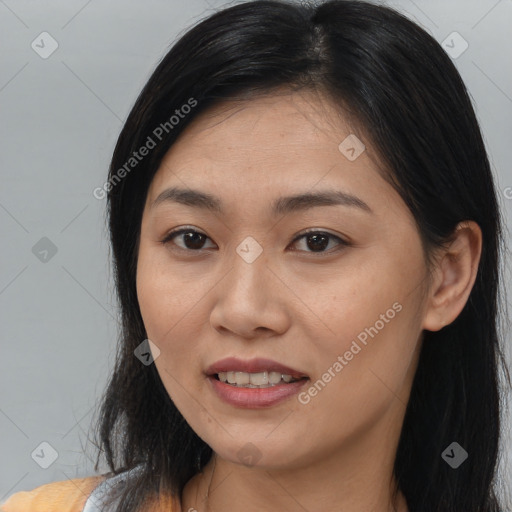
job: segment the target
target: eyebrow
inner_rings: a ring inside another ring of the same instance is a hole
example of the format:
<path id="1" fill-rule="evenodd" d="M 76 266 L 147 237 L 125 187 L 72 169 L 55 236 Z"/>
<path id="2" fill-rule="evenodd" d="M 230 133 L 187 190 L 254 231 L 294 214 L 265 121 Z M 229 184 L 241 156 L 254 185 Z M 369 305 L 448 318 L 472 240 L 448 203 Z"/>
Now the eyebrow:
<path id="1" fill-rule="evenodd" d="M 371 209 L 364 201 L 353 195 L 348 193 L 336 190 L 326 190 L 315 192 L 307 192 L 294 195 L 281 197 L 274 201 L 271 208 L 272 215 L 276 216 L 320 206 L 333 206 L 340 205 L 358 208 L 369 213 L 374 213 Z M 215 196 L 208 193 L 197 190 L 172 187 L 161 192 L 150 207 L 153 208 L 163 203 L 169 202 L 173 202 L 192 207 L 204 209 L 223 214 L 222 201 Z"/>

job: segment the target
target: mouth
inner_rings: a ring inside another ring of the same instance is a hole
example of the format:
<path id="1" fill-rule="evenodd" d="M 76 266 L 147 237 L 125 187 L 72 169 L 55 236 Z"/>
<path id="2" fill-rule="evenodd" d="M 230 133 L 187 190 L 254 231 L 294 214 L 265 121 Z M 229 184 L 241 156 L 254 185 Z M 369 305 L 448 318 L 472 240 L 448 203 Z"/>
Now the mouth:
<path id="1" fill-rule="evenodd" d="M 236 358 L 226 358 L 211 365 L 206 372 L 207 376 L 221 382 L 237 388 L 267 388 L 282 385 L 290 384 L 309 379 L 307 375 L 300 371 L 281 364 L 273 360 L 260 358 L 248 360 L 244 361 Z"/>
<path id="2" fill-rule="evenodd" d="M 238 409 L 255 409 L 270 408 L 278 405 L 298 394 L 310 379 L 308 375 L 300 370 L 295 369 L 270 359 L 260 358 L 244 360 L 233 357 L 229 357 L 212 364 L 205 372 L 214 394 L 224 402 Z"/>

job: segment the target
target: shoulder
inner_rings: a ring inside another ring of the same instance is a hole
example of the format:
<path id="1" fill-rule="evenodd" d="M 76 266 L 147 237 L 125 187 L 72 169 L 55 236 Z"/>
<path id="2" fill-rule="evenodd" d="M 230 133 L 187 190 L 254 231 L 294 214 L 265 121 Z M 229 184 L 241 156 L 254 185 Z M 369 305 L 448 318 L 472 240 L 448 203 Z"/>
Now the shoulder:
<path id="1" fill-rule="evenodd" d="M 111 493 L 116 497 L 114 501 L 119 501 L 119 492 L 133 480 L 142 469 L 142 464 L 117 474 L 100 475 L 86 478 L 61 481 L 43 485 L 31 491 L 19 492 L 11 496 L 7 501 L 0 505 L 0 512 L 102 512 L 106 510 L 106 504 Z M 179 498 L 170 493 L 162 495 L 153 496 L 145 503 L 144 510 L 148 512 L 180 512 Z"/>
<path id="2" fill-rule="evenodd" d="M 105 476 L 94 476 L 84 478 L 59 481 L 40 486 L 30 491 L 24 491 L 16 493 L 9 497 L 4 503 L 0 504 L 0 508 L 1 512 L 44 512 L 48 511 L 69 512 L 82 512 L 86 502 L 89 496 L 93 491 L 105 478 Z"/>

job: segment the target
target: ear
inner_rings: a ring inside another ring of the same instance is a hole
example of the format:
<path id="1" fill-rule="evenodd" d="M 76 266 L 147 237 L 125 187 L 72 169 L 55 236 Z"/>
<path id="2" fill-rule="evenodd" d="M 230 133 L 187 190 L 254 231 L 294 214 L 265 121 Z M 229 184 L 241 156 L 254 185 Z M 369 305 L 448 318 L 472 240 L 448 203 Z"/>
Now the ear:
<path id="1" fill-rule="evenodd" d="M 432 284 L 429 291 L 423 323 L 423 329 L 431 331 L 437 331 L 454 321 L 464 308 L 476 279 L 482 246 L 482 233 L 480 227 L 474 221 L 466 221 L 461 223 L 456 227 L 452 241 L 447 248 L 442 249 L 433 273 Z"/>

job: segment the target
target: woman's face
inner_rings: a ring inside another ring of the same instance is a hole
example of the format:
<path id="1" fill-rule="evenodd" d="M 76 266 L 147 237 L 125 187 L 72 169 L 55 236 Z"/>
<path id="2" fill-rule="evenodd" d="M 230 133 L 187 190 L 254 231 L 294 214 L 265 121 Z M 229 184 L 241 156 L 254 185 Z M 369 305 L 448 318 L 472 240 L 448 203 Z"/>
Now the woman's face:
<path id="1" fill-rule="evenodd" d="M 369 158 L 371 148 L 358 146 L 350 130 L 330 104 L 313 93 L 288 93 L 220 106 L 195 119 L 168 152 L 150 186 L 142 221 L 137 273 L 137 293 L 148 337 L 161 351 L 154 361 L 167 392 L 190 426 L 223 460 L 269 467 L 305 466 L 364 444 L 368 458 L 398 438 L 416 366 L 425 314 L 426 267 L 421 242 L 413 217 L 397 193 L 379 174 L 376 163 Z M 185 231 L 170 238 L 169 232 L 181 229 Z M 272 386 L 259 387 L 270 376 Z"/>

